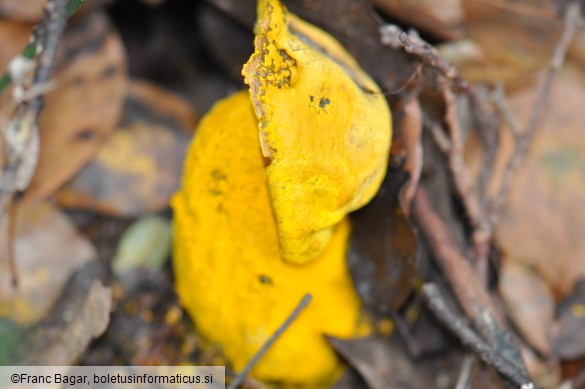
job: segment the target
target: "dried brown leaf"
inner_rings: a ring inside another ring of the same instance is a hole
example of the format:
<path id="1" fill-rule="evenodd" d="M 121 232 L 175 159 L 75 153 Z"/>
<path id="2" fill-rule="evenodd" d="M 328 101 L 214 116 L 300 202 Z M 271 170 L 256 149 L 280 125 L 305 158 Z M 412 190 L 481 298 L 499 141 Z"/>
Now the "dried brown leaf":
<path id="1" fill-rule="evenodd" d="M 567 73 L 560 75 L 552 91 L 547 116 L 535 138 L 530 153 L 520 168 L 510 189 L 509 208 L 496 228 L 495 235 L 506 259 L 536 270 L 557 295 L 565 295 L 572 290 L 575 280 L 585 277 L 585 239 L 585 209 L 582 205 L 585 194 L 585 141 L 582 124 L 585 120 L 585 89 L 578 75 Z M 532 109 L 536 91 L 529 90 L 510 97 L 509 107 L 520 123 L 525 122 Z M 500 182 L 502 167 L 512 148 L 510 137 L 503 137 L 494 182 Z"/>
<path id="2" fill-rule="evenodd" d="M 465 78 L 473 82 L 485 81 L 492 82 L 500 82 L 516 86 L 524 85 L 531 80 L 539 69 L 546 67 L 550 58 L 550 54 L 560 35 L 562 24 L 549 0 L 505 2 L 507 1 L 467 0 L 462 2 L 469 38 L 481 49 L 481 56 L 467 60 L 462 58 L 452 59 L 462 72 Z"/>
<path id="3" fill-rule="evenodd" d="M 41 149 L 37 171 L 25 195 L 25 199 L 37 199 L 44 198 L 51 194 L 91 159 L 113 131 L 121 113 L 127 86 L 125 53 L 120 38 L 112 28 L 104 15 L 100 13 L 93 13 L 84 18 L 77 19 L 68 26 L 62 40 L 55 69 L 55 79 L 56 89 L 46 95 L 45 106 L 39 120 L 41 140 Z"/>
<path id="4" fill-rule="evenodd" d="M 465 34 L 463 22 L 462 0 L 435 1 L 431 0 L 373 0 L 372 3 L 386 14 L 406 25 L 419 29 L 440 39 L 446 39 L 450 40 L 462 38 Z"/>
<path id="5" fill-rule="evenodd" d="M 428 388 L 436 386 L 436 379 L 440 372 L 448 383 L 445 387 L 454 387 L 456 369 L 454 367 L 460 365 L 460 357 L 455 353 L 442 355 L 441 360 L 431 359 L 424 361 L 412 361 L 396 336 L 389 339 L 374 337 L 344 340 L 328 337 L 327 339 L 335 349 L 346 361 L 352 367 L 358 371 L 367 384 L 368 388 L 373 389 L 400 388 Z"/>
<path id="6" fill-rule="evenodd" d="M 34 22 L 40 20 L 42 17 L 42 13 L 43 9 L 46 4 L 46 0 L 21 0 L 17 1 L 11 0 L 0 0 L 0 15 L 12 19 Z"/>
<path id="7" fill-rule="evenodd" d="M 198 119 L 189 104 L 180 98 L 151 84 L 135 81 L 131 85 L 119 127 L 93 160 L 78 173 L 57 195 L 60 204 L 67 207 L 90 209 L 113 215 L 135 216 L 143 213 L 157 211 L 167 207 L 170 197 L 179 187 L 181 168 L 190 137 Z"/>
<path id="8" fill-rule="evenodd" d="M 77 273 L 69 284 L 65 294 L 61 297 L 58 308 L 52 313 L 50 318 L 39 323 L 32 328 L 27 338 L 27 344 L 19 363 L 26 365 L 56 365 L 64 366 L 74 364 L 81 354 L 87 347 L 91 340 L 102 334 L 106 329 L 109 322 L 112 300 L 112 291 L 110 287 L 105 287 L 97 277 L 95 266 L 90 266 Z"/>
<path id="9" fill-rule="evenodd" d="M 19 54 L 26 45 L 30 37 L 32 31 L 33 25 L 26 23 L 21 23 L 5 19 L 0 19 L 0 71 L 6 71 L 9 61 Z"/>
<path id="10" fill-rule="evenodd" d="M 58 297 L 65 282 L 74 271 L 95 258 L 95 252 L 91 244 L 78 233 L 66 216 L 49 204 L 20 204 L 15 212 L 17 216 L 14 243 L 14 254 L 20 285 L 16 288 L 11 286 L 8 264 L 4 255 L 0 261 L 0 314 L 9 316 L 13 320 L 23 324 L 29 324 L 45 316 Z M 0 228 L 0 236 L 6 239 L 8 218 L 4 218 Z"/>
<path id="11" fill-rule="evenodd" d="M 348 264 L 355 287 L 365 307 L 377 316 L 388 317 L 402 305 L 413 290 L 416 278 L 416 264 L 415 260 L 417 241 L 413 230 L 400 207 L 399 200 L 399 193 L 405 181 L 404 173 L 390 169 L 378 193 L 368 205 L 350 215 L 352 223 L 352 231 L 348 254 Z"/>

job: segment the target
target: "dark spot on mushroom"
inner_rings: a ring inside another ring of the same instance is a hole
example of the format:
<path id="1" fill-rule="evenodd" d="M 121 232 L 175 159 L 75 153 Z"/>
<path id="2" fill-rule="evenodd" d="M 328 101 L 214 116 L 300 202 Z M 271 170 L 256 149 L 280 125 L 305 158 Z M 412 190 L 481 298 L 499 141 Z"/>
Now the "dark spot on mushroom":
<path id="1" fill-rule="evenodd" d="M 272 279 L 268 276 L 264 275 L 260 275 L 259 278 L 260 283 L 267 285 L 273 285 L 273 283 Z"/>
<path id="2" fill-rule="evenodd" d="M 321 98 L 319 102 L 319 106 L 322 110 L 323 109 L 329 104 L 330 104 L 330 99 L 326 98 Z"/>
<path id="3" fill-rule="evenodd" d="M 221 171 L 217 169 L 213 169 L 211 173 L 212 177 L 216 180 L 225 180 L 227 179 L 227 175 Z"/>
<path id="4" fill-rule="evenodd" d="M 314 96 L 311 95 L 310 98 L 310 102 L 313 102 L 314 100 Z"/>
<path id="5" fill-rule="evenodd" d="M 264 161 L 264 167 L 269 167 L 271 165 L 272 159 L 269 157 L 263 157 Z"/>

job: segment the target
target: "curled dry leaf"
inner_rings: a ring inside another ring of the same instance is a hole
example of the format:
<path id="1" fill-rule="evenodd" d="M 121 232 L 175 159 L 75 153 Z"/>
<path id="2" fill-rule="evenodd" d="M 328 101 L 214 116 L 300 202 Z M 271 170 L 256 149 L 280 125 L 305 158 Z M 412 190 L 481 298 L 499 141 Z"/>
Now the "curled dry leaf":
<path id="1" fill-rule="evenodd" d="M 18 288 L 12 287 L 7 262 L 4 257 L 0 262 L 0 314 L 22 324 L 30 324 L 45 316 L 58 297 L 64 284 L 72 273 L 96 257 L 94 250 L 88 241 L 78 234 L 68 218 L 52 206 L 45 203 L 21 204 L 16 209 L 17 218 L 14 239 L 14 254 L 19 280 Z M 7 237 L 7 218 L 4 218 L 0 230 L 1 236 Z"/>
<path id="2" fill-rule="evenodd" d="M 355 287 L 365 307 L 377 316 L 388 317 L 400 308 L 414 288 L 416 272 L 415 258 L 417 245 L 415 235 L 399 204 L 399 193 L 405 181 L 405 175 L 400 172 L 390 169 L 379 191 L 371 202 L 363 208 L 351 214 L 352 230 L 348 254 L 348 263 Z"/>
<path id="3" fill-rule="evenodd" d="M 383 12 L 406 25 L 408 25 L 433 35 L 437 38 L 450 40 L 462 38 L 465 34 L 463 22 L 462 0 L 451 0 L 438 2 L 433 0 L 372 0 L 373 4 Z"/>
<path id="4" fill-rule="evenodd" d="M 120 216 L 135 216 L 149 212 L 159 211 L 167 207 L 170 197 L 179 187 L 181 168 L 189 141 L 198 119 L 189 104 L 177 96 L 149 83 L 133 80 L 125 103 L 121 121 L 113 135 L 99 151 L 94 160 L 89 163 L 56 194 L 60 204 L 65 207 L 89 209 L 108 214 Z"/>
<path id="5" fill-rule="evenodd" d="M 25 199 L 37 199 L 44 198 L 51 194 L 91 159 L 113 131 L 122 111 L 123 103 L 127 88 L 126 67 L 124 49 L 120 38 L 110 25 L 105 15 L 97 12 L 69 23 L 62 39 L 54 72 L 56 89 L 46 95 L 45 105 L 39 120 L 41 140 L 41 148 L 37 170 L 25 195 Z"/>
<path id="6" fill-rule="evenodd" d="M 422 142 L 423 120 L 421 106 L 416 93 L 413 93 L 396 102 L 393 106 L 393 126 L 395 130 L 393 136 L 391 153 L 392 159 L 402 163 L 402 168 L 408 175 L 408 181 L 403 185 L 400 195 L 400 204 L 404 213 L 408 215 L 410 210 L 411 204 L 418 185 L 423 165 L 423 149 Z"/>
<path id="7" fill-rule="evenodd" d="M 348 213 L 361 207 L 371 200 L 377 191 L 385 175 L 391 139 L 390 112 L 384 96 L 378 87 L 341 45 L 329 35 L 292 15 L 278 1 L 260 0 L 254 53 L 244 68 L 245 81 L 250 87 L 250 94 L 259 124 L 262 153 L 265 159 L 267 182 L 277 223 L 281 248 L 284 258 L 296 263 L 305 263 L 316 257 L 324 250 L 332 235 L 334 226 Z"/>

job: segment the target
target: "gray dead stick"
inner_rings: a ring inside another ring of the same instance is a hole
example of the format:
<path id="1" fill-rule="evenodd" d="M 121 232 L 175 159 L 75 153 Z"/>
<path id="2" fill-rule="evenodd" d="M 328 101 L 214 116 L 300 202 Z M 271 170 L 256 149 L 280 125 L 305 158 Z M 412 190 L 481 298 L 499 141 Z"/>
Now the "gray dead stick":
<path id="1" fill-rule="evenodd" d="M 292 323 L 307 306 L 311 302 L 312 298 L 311 294 L 306 293 L 296 307 L 285 321 L 272 335 L 247 364 L 241 373 L 237 375 L 227 388 L 228 389 L 236 389 L 241 384 L 252 369 L 281 335 L 285 332 Z"/>

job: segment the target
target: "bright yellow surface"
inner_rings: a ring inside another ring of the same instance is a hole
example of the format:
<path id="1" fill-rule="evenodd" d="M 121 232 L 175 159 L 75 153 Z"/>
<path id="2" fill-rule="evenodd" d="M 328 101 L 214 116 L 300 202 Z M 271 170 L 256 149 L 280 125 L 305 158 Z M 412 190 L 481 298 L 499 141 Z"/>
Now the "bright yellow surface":
<path id="1" fill-rule="evenodd" d="M 307 263 L 323 251 L 331 238 L 332 228 L 350 212 L 366 204 L 377 192 L 385 174 L 391 139 L 391 117 L 385 98 L 377 86 L 360 68 L 340 44 L 327 34 L 291 15 L 276 0 L 260 0 L 254 53 L 243 70 L 260 128 L 260 141 L 263 155 L 266 159 L 266 171 L 270 196 L 277 223 L 282 254 L 286 260 L 297 263 Z"/>
<path id="2" fill-rule="evenodd" d="M 277 230 L 268 194 L 263 157 L 260 150 L 257 122 L 247 92 L 240 92 L 218 103 L 201 121 L 186 161 L 182 189 L 173 199 L 174 219 L 174 268 L 177 290 L 183 304 L 195 321 L 198 332 L 220 346 L 236 371 L 240 370 L 291 312 L 306 292 L 312 293 L 313 300 L 253 370 L 253 375 L 261 379 L 305 384 L 313 389 L 317 384 L 330 382 L 339 370 L 340 362 L 321 334 L 343 337 L 362 335 L 368 326 L 360 324 L 359 301 L 353 289 L 345 261 L 346 242 L 350 225 L 345 218 L 333 229 L 332 238 L 322 254 L 309 263 L 300 266 L 283 260 L 279 252 Z"/>

